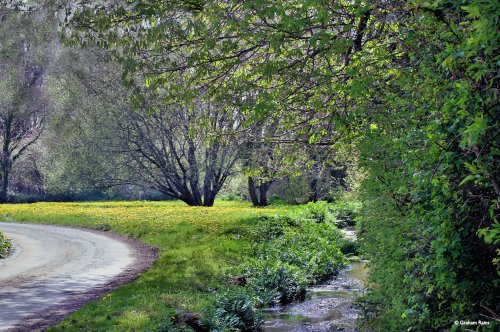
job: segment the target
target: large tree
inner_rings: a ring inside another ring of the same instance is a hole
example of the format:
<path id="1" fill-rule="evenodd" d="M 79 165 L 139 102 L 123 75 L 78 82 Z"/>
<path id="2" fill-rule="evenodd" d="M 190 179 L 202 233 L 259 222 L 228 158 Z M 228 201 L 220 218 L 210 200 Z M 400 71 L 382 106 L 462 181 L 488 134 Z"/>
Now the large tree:
<path id="1" fill-rule="evenodd" d="M 155 111 L 138 110 L 129 110 L 121 115 L 117 115 L 119 128 L 117 132 L 123 145 L 119 150 L 131 161 L 129 165 L 135 172 L 138 180 L 172 198 L 179 199 L 192 206 L 212 206 L 216 196 L 229 176 L 234 172 L 233 167 L 240 155 L 241 149 L 245 141 L 244 135 L 240 132 L 244 117 L 234 109 L 226 109 L 215 103 L 205 100 L 201 100 L 191 105 L 180 104 L 155 107 Z"/>
<path id="2" fill-rule="evenodd" d="M 43 90 L 44 74 L 50 60 L 50 43 L 54 41 L 53 30 L 51 24 L 44 21 L 45 12 L 28 15 L 18 13 L 5 7 L 0 7 L 0 38 L 2 42 L 0 46 L 0 142 L 1 146 L 0 165 L 0 202 L 7 201 L 11 173 L 18 160 L 40 137 L 48 114 L 48 109 Z"/>
<path id="3" fill-rule="evenodd" d="M 114 146 L 118 145 L 119 136 L 116 131 L 116 119 L 129 108 L 128 93 L 121 83 L 121 70 L 109 57 L 104 50 L 96 49 L 80 49 L 61 47 L 59 51 L 58 66 L 53 69 L 47 80 L 47 92 L 53 112 L 40 143 L 45 148 L 40 164 L 44 177 L 45 187 L 48 192 L 56 194 L 79 194 L 92 191 L 104 191 L 115 186 L 131 184 L 132 180 L 126 170 L 125 161 L 115 151 Z"/>

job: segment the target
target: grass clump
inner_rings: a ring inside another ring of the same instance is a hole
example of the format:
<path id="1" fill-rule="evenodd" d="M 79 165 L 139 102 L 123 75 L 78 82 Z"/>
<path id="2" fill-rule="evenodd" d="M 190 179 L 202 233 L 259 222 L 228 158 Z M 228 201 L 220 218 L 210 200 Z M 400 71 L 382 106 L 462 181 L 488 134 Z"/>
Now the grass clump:
<path id="1" fill-rule="evenodd" d="M 238 331 L 245 332 L 258 331 L 262 321 L 262 317 L 259 311 L 255 307 L 256 300 L 254 294 L 246 288 L 236 287 L 231 287 L 219 292 L 215 297 L 212 305 L 205 314 L 204 318 L 201 322 L 201 326 L 208 331 Z"/>
<path id="2" fill-rule="evenodd" d="M 1 231 L 0 233 L 0 259 L 4 258 L 8 256 L 12 249 L 12 244 L 5 236 Z"/>
<path id="3" fill-rule="evenodd" d="M 257 260 L 252 262 L 246 272 L 249 275 L 247 288 L 256 294 L 257 304 L 259 307 L 270 305 L 286 304 L 296 300 L 300 300 L 305 297 L 307 282 L 307 275 L 299 268 L 295 266 L 279 260 L 265 259 L 267 260 Z"/>

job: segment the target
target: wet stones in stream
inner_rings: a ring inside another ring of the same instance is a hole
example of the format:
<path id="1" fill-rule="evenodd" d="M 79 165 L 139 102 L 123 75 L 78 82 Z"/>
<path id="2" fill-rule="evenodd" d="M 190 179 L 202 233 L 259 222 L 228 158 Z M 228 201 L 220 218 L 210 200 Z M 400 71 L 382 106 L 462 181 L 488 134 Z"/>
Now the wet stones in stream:
<path id="1" fill-rule="evenodd" d="M 352 332 L 357 331 L 356 326 L 356 320 L 360 311 L 353 306 L 353 302 L 357 295 L 361 294 L 366 271 L 364 262 L 353 262 L 338 277 L 327 284 L 309 288 L 307 294 L 305 301 L 291 304 L 285 306 L 273 307 L 265 310 L 265 321 L 262 327 L 263 331 L 284 332 L 318 332 L 337 331 Z"/>

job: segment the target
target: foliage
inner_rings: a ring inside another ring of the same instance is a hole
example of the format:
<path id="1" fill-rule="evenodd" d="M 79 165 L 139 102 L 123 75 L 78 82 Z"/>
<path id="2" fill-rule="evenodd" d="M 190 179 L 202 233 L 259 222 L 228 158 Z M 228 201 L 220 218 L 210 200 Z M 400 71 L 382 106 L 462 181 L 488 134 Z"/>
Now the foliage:
<path id="1" fill-rule="evenodd" d="M 362 241 L 371 261 L 371 286 L 366 296 L 368 324 L 376 330 L 436 330 L 454 328 L 453 321 L 462 319 L 477 320 L 488 318 L 490 324 L 485 330 L 495 330 L 498 323 L 491 314 L 500 312 L 498 293 L 498 243 L 495 231 L 499 207 L 498 168 L 498 123 L 498 34 L 493 27 L 498 25 L 498 2 L 479 1 L 435 2 L 413 1 L 412 16 L 398 22 L 398 36 L 404 39 L 398 47 L 389 35 L 386 40 L 402 58 L 387 58 L 388 72 L 374 67 L 372 73 L 382 77 L 386 74 L 398 78 L 382 83 L 372 82 L 373 92 L 384 90 L 384 109 L 390 108 L 393 112 L 371 111 L 372 126 L 359 145 L 362 165 L 369 172 L 362 188 L 365 209 L 361 212 Z"/>
<path id="2" fill-rule="evenodd" d="M 0 38 L 2 42 L 0 46 L 0 143 L 1 147 L 0 158 L 0 202 L 5 203 L 8 199 L 10 187 L 10 179 L 18 164 L 19 159 L 29 151 L 40 137 L 43 131 L 45 123 L 48 117 L 48 110 L 45 93 L 43 72 L 47 71 L 53 56 L 49 53 L 50 44 L 54 39 L 52 22 L 46 22 L 44 14 L 33 17 L 27 17 L 4 6 L 0 6 Z"/>
<path id="3" fill-rule="evenodd" d="M 270 216 L 266 216 L 262 217 L 259 221 L 259 226 L 254 229 L 250 235 L 251 239 L 256 243 L 263 243 L 271 241 L 275 239 L 284 235 L 285 229 L 298 226 L 298 221 L 295 213 L 290 213 L 288 214 L 283 214 Z"/>
<path id="4" fill-rule="evenodd" d="M 328 280 L 338 272 L 345 262 L 340 249 L 340 244 L 342 241 L 342 236 L 335 225 L 327 224 L 321 224 L 304 222 L 298 229 L 291 228 L 286 230 L 283 236 L 268 244 L 263 251 L 264 258 L 277 258 L 284 262 L 298 267 L 302 270 L 306 272 L 308 282 L 312 284 Z"/>
<path id="5" fill-rule="evenodd" d="M 214 298 L 211 310 L 205 314 L 205 318 L 201 323 L 202 326 L 214 332 L 221 331 L 240 331 L 245 332 L 258 331 L 262 322 L 260 313 L 255 310 L 254 306 L 255 300 L 253 299 L 254 295 L 249 293 L 247 289 L 239 287 L 233 287 L 218 293 Z"/>
<path id="6" fill-rule="evenodd" d="M 302 214 L 308 219 L 312 219 L 319 223 L 328 223 L 334 221 L 333 216 L 329 208 L 329 204 L 324 201 L 319 201 L 314 203 L 312 202 L 308 203 L 302 210 Z"/>
<path id="7" fill-rule="evenodd" d="M 498 293 L 498 220 L 500 189 L 498 182 L 499 140 L 499 2 L 483 0 L 341 1 L 257 0 L 243 1 L 174 1 L 144 0 L 123 2 L 103 1 L 99 6 L 89 6 L 86 0 L 70 4 L 65 30 L 67 42 L 80 45 L 98 45 L 109 50 L 125 71 L 124 79 L 133 90 L 135 108 L 142 108 L 147 97 L 158 98 L 158 105 L 175 102 L 194 103 L 201 95 L 208 96 L 226 109 L 235 109 L 245 115 L 245 124 L 277 121 L 298 139 L 315 146 L 329 146 L 334 152 L 354 149 L 365 176 L 361 190 L 364 206 L 360 213 L 364 251 L 371 259 L 371 285 L 365 298 L 369 325 L 376 330 L 454 330 L 453 321 L 467 318 L 474 320 L 500 312 Z M 281 224 L 272 229 L 270 241 L 294 243 L 301 235 Z M 321 218 L 320 229 L 336 218 L 317 205 L 303 212 L 304 219 Z M 307 257 L 298 246 L 291 260 L 302 266 Z"/>
<path id="8" fill-rule="evenodd" d="M 303 299 L 305 297 L 307 281 L 306 280 L 306 272 L 302 267 L 298 267 L 278 259 L 264 259 L 254 260 L 248 263 L 249 266 L 244 273 L 248 276 L 248 287 L 255 293 L 258 298 L 258 305 L 262 306 L 284 304 Z"/>
<path id="9" fill-rule="evenodd" d="M 98 190 L 102 192 L 111 187 L 130 182 L 131 176 L 122 165 L 126 163 L 123 157 L 113 152 L 120 141 L 115 129 L 119 114 L 127 109 L 126 100 L 128 96 L 120 81 L 120 67 L 112 62 L 104 51 L 96 48 L 80 49 L 59 47 L 57 65 L 48 76 L 46 84 L 52 112 L 51 117 L 47 123 L 45 133 L 40 144 L 42 156 L 38 162 L 43 176 L 43 185 L 47 194 L 52 195 L 84 197 L 86 193 Z"/>
<path id="10" fill-rule="evenodd" d="M 0 233 L 0 259 L 3 258 L 4 258 L 8 255 L 12 248 L 12 244 L 11 243 L 5 236 L 1 231 Z"/>
<path id="11" fill-rule="evenodd" d="M 209 319 L 209 326 L 239 326 L 240 317 L 244 316 L 253 317 L 254 307 L 261 307 L 284 304 L 305 298 L 306 286 L 329 280 L 345 265 L 345 260 L 340 248 L 347 242 L 335 225 L 326 221 L 323 213 L 310 214 L 310 211 L 321 211 L 328 210 L 328 205 L 324 203 L 313 203 L 288 213 L 282 213 L 272 216 L 261 217 L 247 232 L 242 232 L 243 236 L 255 244 L 250 253 L 254 257 L 232 271 L 244 276 L 245 282 L 238 288 L 230 287 L 219 292 L 218 298 L 224 299 L 222 303 L 216 301 L 207 315 L 211 317 L 217 316 L 216 323 Z M 253 319 L 248 319 L 247 328 L 253 329 L 257 326 Z M 235 322 L 230 324 L 225 322 Z"/>
<path id="12" fill-rule="evenodd" d="M 340 243 L 340 249 L 342 253 L 343 254 L 347 256 L 358 256 L 360 253 L 360 245 L 358 241 L 352 239 L 346 238 Z"/>
<path id="13" fill-rule="evenodd" d="M 346 201 L 345 198 L 334 204 L 329 204 L 329 211 L 334 217 L 337 221 L 337 225 L 342 226 L 354 226 L 356 223 L 361 205 L 357 202 L 353 200 L 351 201 Z"/>
<path id="14" fill-rule="evenodd" d="M 327 204 L 323 202 L 309 204 L 291 213 L 262 218 L 256 230 L 250 235 L 253 242 L 257 243 L 253 250 L 257 258 L 246 264 L 245 275 L 248 275 L 250 287 L 263 298 L 264 304 L 285 303 L 302 297 L 306 285 L 314 284 L 325 281 L 333 277 L 345 263 L 341 248 L 347 243 L 345 238 L 334 224 L 328 221 L 325 215 L 328 210 Z M 267 297 L 261 296 L 267 293 Z"/>

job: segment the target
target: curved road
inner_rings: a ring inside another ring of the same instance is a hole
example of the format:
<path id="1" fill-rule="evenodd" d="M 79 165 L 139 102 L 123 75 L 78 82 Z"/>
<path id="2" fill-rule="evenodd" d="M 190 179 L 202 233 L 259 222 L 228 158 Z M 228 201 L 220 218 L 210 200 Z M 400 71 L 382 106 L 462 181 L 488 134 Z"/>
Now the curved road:
<path id="1" fill-rule="evenodd" d="M 65 315 L 123 282 L 131 280 L 139 273 L 145 270 L 153 261 L 151 250 L 145 256 L 149 263 L 144 266 L 144 254 L 150 248 L 142 249 L 133 240 L 121 239 L 115 236 L 108 236 L 93 231 L 45 225 L 10 223 L 1 222 L 0 230 L 14 242 L 15 250 L 11 257 L 0 261 L 0 331 L 34 331 L 45 327 L 62 319 Z"/>

